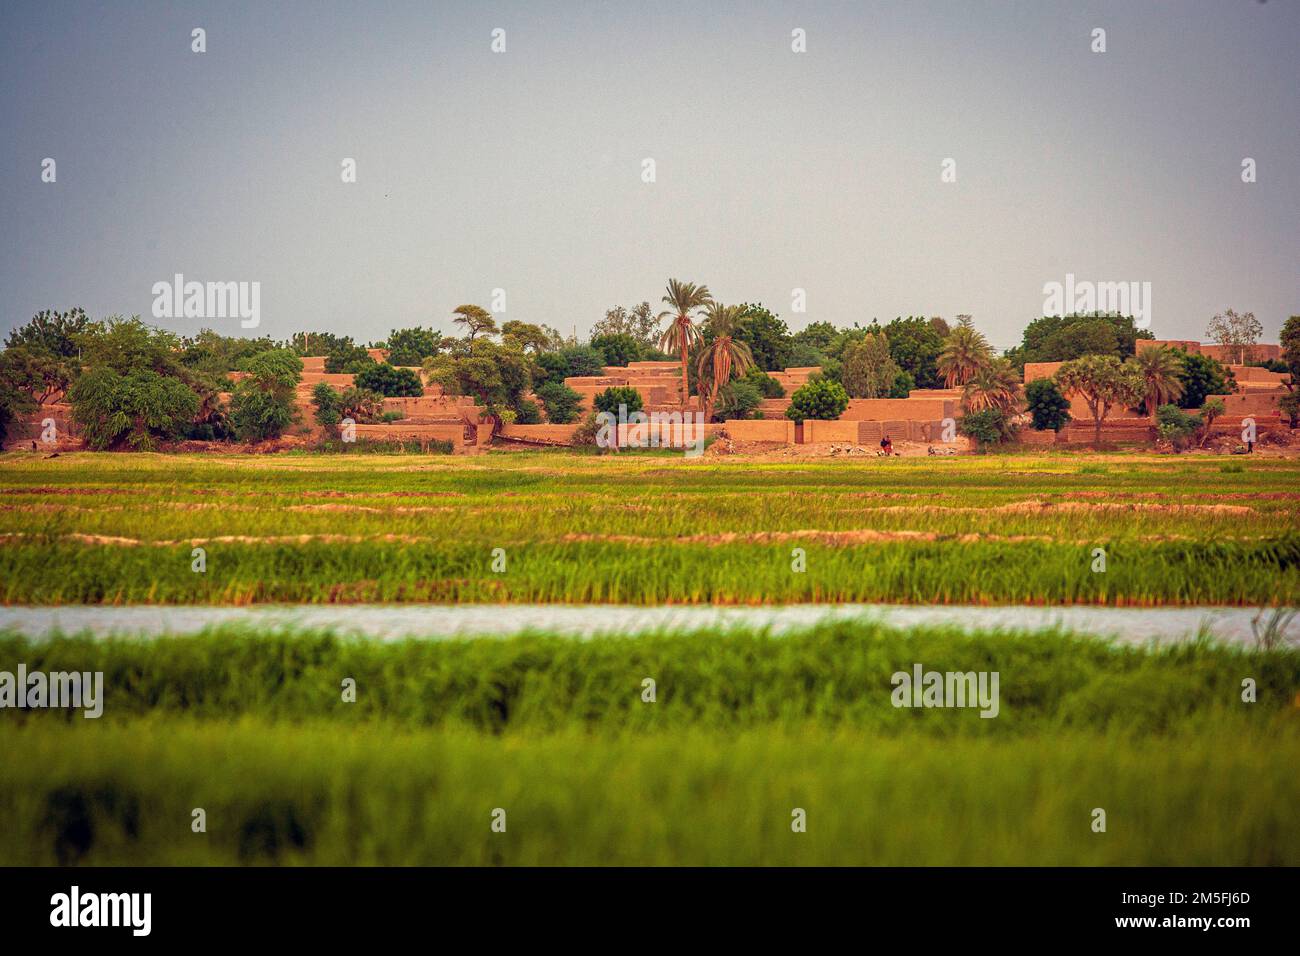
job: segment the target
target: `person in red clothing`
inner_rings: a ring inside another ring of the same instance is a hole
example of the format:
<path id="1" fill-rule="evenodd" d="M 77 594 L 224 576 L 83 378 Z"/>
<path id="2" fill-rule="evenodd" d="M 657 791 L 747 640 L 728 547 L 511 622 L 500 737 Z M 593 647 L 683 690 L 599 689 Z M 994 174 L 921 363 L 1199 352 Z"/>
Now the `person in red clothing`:
<path id="1" fill-rule="evenodd" d="M 889 456 L 893 454 L 892 447 L 892 442 L 887 434 L 882 437 L 880 444 L 883 454 Z"/>

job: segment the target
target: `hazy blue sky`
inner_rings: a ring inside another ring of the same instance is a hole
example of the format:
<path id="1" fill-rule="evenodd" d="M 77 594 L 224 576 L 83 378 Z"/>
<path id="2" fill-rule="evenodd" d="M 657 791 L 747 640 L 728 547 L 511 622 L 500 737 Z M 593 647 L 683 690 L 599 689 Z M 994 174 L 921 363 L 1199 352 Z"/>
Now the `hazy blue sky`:
<path id="1" fill-rule="evenodd" d="M 971 315 L 996 345 L 1009 345 L 1043 308 L 1043 283 L 1066 278 L 1153 283 L 1153 330 L 1159 338 L 1199 338 L 1214 311 L 1254 310 L 1269 341 L 1300 304 L 1300 11 L 1292 0 L 1191 2 L 677 3 L 29 3 L 6 0 L 0 10 L 0 334 L 47 306 L 150 316 L 153 283 L 183 272 L 188 280 L 261 282 L 263 332 L 279 339 L 306 327 L 381 339 L 391 327 L 425 324 L 450 332 L 449 310 L 506 289 L 509 318 L 585 332 L 614 303 L 657 302 L 668 276 L 706 282 L 723 301 L 763 301 L 797 329 L 816 319 L 844 325 L 903 314 Z M 204 325 L 240 335 L 237 320 L 158 322 L 183 333 Z M 191 28 L 207 29 L 207 53 L 191 53 Z M 358 183 L 341 183 L 342 158 L 357 159 Z M 1242 184 L 1242 158 L 1258 161 L 1258 183 Z M 791 313 L 791 289 L 807 289 L 807 313 Z M 57 183 L 41 183 L 42 158 L 57 159 Z M 1106 29 L 1107 53 L 1090 52 L 1092 28 Z M 807 30 L 807 53 L 791 52 L 793 28 Z M 941 162 L 956 159 L 957 183 L 941 183 Z M 657 183 L 641 182 L 643 158 L 656 160 Z M 507 52 L 491 53 L 491 31 L 505 29 Z"/>

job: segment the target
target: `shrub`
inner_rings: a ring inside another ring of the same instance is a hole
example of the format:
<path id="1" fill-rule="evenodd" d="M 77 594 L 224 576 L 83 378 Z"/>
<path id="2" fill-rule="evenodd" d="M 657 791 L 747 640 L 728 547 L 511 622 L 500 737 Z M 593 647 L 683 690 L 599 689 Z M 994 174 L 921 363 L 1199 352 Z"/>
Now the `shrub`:
<path id="1" fill-rule="evenodd" d="M 389 336 L 387 341 L 388 355 L 388 363 L 394 366 L 421 366 L 426 358 L 437 355 L 441 348 L 441 334 L 431 329 L 415 327 L 414 328 L 395 330 Z"/>
<path id="2" fill-rule="evenodd" d="M 423 395 L 423 386 L 419 375 L 407 368 L 397 368 L 387 363 L 375 363 L 354 375 L 355 386 L 361 389 L 374 392 L 386 397 L 418 397 Z"/>
<path id="3" fill-rule="evenodd" d="M 356 345 L 349 336 L 331 340 L 325 363 L 325 372 L 332 374 L 356 374 L 376 364 L 365 348 Z"/>
<path id="4" fill-rule="evenodd" d="M 893 380 L 888 397 L 893 398 L 908 398 L 911 391 L 917 387 L 913 375 L 909 372 L 904 370 L 900 370 Z"/>
<path id="5" fill-rule="evenodd" d="M 515 408 L 515 423 L 525 425 L 540 424 L 542 420 L 540 408 L 536 403 L 526 399 L 520 399 Z"/>
<path id="6" fill-rule="evenodd" d="M 316 409 L 314 415 L 316 422 L 327 429 L 336 428 L 340 424 L 342 417 L 342 403 L 340 394 L 331 386 L 327 383 L 321 382 L 314 387 L 312 394 L 312 402 Z"/>
<path id="7" fill-rule="evenodd" d="M 848 393 L 840 383 L 824 378 L 819 378 L 810 381 L 795 391 L 791 398 L 791 404 L 786 410 L 785 415 L 798 423 L 807 419 L 820 420 L 833 420 L 838 418 L 847 407 L 849 400 Z"/>
<path id="8" fill-rule="evenodd" d="M 383 412 L 383 396 L 375 392 L 353 386 L 344 390 L 340 397 L 340 410 L 343 418 L 350 418 L 357 423 L 375 423 Z"/>
<path id="9" fill-rule="evenodd" d="M 1176 451 L 1181 451 L 1189 445 L 1201 423 L 1200 416 L 1186 413 L 1173 404 L 1164 404 L 1157 409 L 1156 418 L 1157 433 L 1161 439 L 1169 441 Z"/>
<path id="10" fill-rule="evenodd" d="M 549 380 L 535 389 L 535 393 L 544 406 L 548 421 L 554 424 L 569 424 L 577 419 L 582 396 L 561 381 Z"/>
<path id="11" fill-rule="evenodd" d="M 1197 353 L 1188 353 L 1174 348 L 1175 355 L 1182 361 L 1183 369 L 1180 379 L 1183 386 L 1183 393 L 1177 402 L 1178 407 L 1185 409 L 1196 409 L 1203 405 L 1207 396 L 1213 394 L 1228 394 L 1236 391 L 1235 376 L 1231 370 L 1213 358 Z"/>
<path id="12" fill-rule="evenodd" d="M 258 441 L 276 438 L 298 420 L 295 389 L 300 380 L 303 365 L 301 359 L 289 349 L 272 349 L 261 352 L 242 363 L 249 376 L 238 382 L 231 399 L 230 421 L 235 433 L 241 441 Z"/>
<path id="13" fill-rule="evenodd" d="M 759 368 L 752 368 L 745 374 L 745 380 L 756 386 L 764 399 L 779 398 L 785 397 L 785 389 L 778 381 Z"/>
<path id="14" fill-rule="evenodd" d="M 966 414 L 958 423 L 958 432 L 975 440 L 981 449 L 987 446 L 1000 444 L 1014 437 L 1016 430 L 1005 413 L 999 408 L 990 408 Z"/>
<path id="15" fill-rule="evenodd" d="M 71 387 L 68 396 L 73 408 L 73 418 L 82 427 L 88 447 L 97 450 L 124 447 L 140 450 L 152 449 L 158 440 L 174 440 L 180 437 L 191 424 L 199 409 L 199 397 L 180 381 L 149 370 L 137 370 L 124 375 L 103 366 L 86 372 Z"/>
<path id="16" fill-rule="evenodd" d="M 722 419 L 745 419 L 751 417 L 751 413 L 762 402 L 762 395 L 758 387 L 749 378 L 733 379 L 719 391 L 718 403 L 715 412 L 715 417 Z"/>
<path id="17" fill-rule="evenodd" d="M 1025 388 L 1027 410 L 1032 414 L 1032 427 L 1036 430 L 1050 430 L 1057 431 L 1069 424 L 1071 417 L 1069 413 L 1070 403 L 1063 395 L 1053 379 L 1043 378 L 1031 381 Z"/>
<path id="18" fill-rule="evenodd" d="M 595 396 L 593 403 L 595 411 L 611 413 L 617 415 L 621 406 L 626 406 L 626 413 L 630 414 L 643 409 L 643 400 L 640 393 L 636 388 L 629 386 L 616 386 L 608 388 Z"/>
<path id="19" fill-rule="evenodd" d="M 382 412 L 381 421 L 386 424 L 401 420 L 406 417 L 403 411 L 394 409 Z"/>

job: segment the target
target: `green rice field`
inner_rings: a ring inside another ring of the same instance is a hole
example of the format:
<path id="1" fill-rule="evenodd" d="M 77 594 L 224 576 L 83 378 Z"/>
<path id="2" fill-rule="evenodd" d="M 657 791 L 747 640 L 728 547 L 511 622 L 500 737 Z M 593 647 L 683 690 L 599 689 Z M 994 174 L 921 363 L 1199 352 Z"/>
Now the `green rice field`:
<path id="1" fill-rule="evenodd" d="M 156 640 L 0 637 L 0 668 L 103 670 L 106 692 L 100 719 L 54 710 L 9 711 L 1 723 L 0 864 L 1029 864 L 1288 864 L 1299 863 L 1300 749 L 1300 654 L 1293 649 L 1232 649 L 1201 640 L 1165 649 L 1130 649 L 1058 633 L 965 635 L 945 630 L 896 631 L 846 621 L 780 637 L 738 630 L 582 640 L 536 634 L 507 639 L 377 642 L 313 633 L 263 635 L 230 629 Z M 995 671 L 1000 675 L 1000 714 L 988 720 L 972 709 L 897 708 L 891 700 L 891 675 L 919 663 L 932 670 Z M 1245 677 L 1256 681 L 1256 702 L 1240 699 Z M 207 815 L 204 833 L 191 829 L 196 807 Z M 356 681 L 356 702 L 342 700 L 346 678 Z M 1104 834 L 1091 828 L 1098 807 L 1107 813 Z M 490 828 L 496 810 L 505 811 L 505 832 Z M 806 814 L 805 832 L 791 829 L 796 809 Z M 645 700 L 645 679 L 655 680 L 654 701 Z"/>
<path id="2" fill-rule="evenodd" d="M 233 456 L 68 454 L 55 459 L 12 453 L 0 461 L 0 602 L 12 604 L 209 604 L 361 602 L 746 603 L 838 602 L 1183 605 L 1274 605 L 1294 603 L 1300 591 L 1300 461 L 1273 459 L 1226 463 L 1205 457 L 1063 454 L 921 459 L 764 462 L 683 458 L 673 455 L 598 457 L 551 451 L 474 456 L 338 455 Z M 193 571 L 194 548 L 204 550 L 205 570 Z M 1104 551 L 1105 572 L 1096 571 L 1097 548 Z"/>

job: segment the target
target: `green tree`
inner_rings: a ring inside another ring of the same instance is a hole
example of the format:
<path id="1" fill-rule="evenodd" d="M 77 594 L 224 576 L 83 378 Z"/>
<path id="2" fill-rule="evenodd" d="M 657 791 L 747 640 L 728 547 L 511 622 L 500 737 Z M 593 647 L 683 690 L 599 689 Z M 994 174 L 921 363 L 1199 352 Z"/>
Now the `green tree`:
<path id="1" fill-rule="evenodd" d="M 992 361 L 992 352 L 985 338 L 966 320 L 953 329 L 945 341 L 944 347 L 937 361 L 937 369 L 947 388 L 963 386 Z"/>
<path id="2" fill-rule="evenodd" d="M 238 382 L 231 399 L 230 419 L 236 435 L 243 441 L 253 442 L 278 438 L 297 420 L 296 387 L 301 378 L 303 364 L 300 358 L 289 349 L 272 349 L 257 354 L 243 363 L 247 376 Z"/>
<path id="3" fill-rule="evenodd" d="M 388 356 L 387 361 L 394 366 L 421 366 L 426 359 L 438 354 L 441 349 L 442 335 L 431 328 L 413 327 L 394 330 L 389 336 L 387 342 Z"/>
<path id="4" fill-rule="evenodd" d="M 73 418 L 81 427 L 88 447 L 94 450 L 129 448 L 136 450 L 150 450 L 160 441 L 174 440 L 182 436 L 192 423 L 199 409 L 199 397 L 182 382 L 147 368 L 134 369 L 124 374 L 109 366 L 93 367 L 78 378 L 68 392 Z"/>
<path id="5" fill-rule="evenodd" d="M 1187 447 L 1201 423 L 1200 416 L 1188 414 L 1173 404 L 1163 404 L 1156 409 L 1155 424 L 1158 436 L 1162 439 L 1170 442 L 1175 451 L 1180 451 Z"/>
<path id="6" fill-rule="evenodd" d="M 892 356 L 887 338 L 884 333 L 868 333 L 846 346 L 843 352 L 840 378 L 850 397 L 873 399 L 883 397 L 889 394 L 901 370 Z"/>
<path id="7" fill-rule="evenodd" d="M 649 301 L 639 304 L 630 310 L 620 306 L 616 306 L 606 312 L 605 317 L 594 324 L 591 333 L 593 339 L 607 335 L 630 335 L 640 346 L 643 354 L 648 355 L 652 352 L 657 352 L 657 341 L 660 336 L 658 318 L 653 314 Z"/>
<path id="8" fill-rule="evenodd" d="M 1008 420 L 1016 413 L 1019 402 L 1020 376 L 1006 358 L 991 358 L 987 364 L 977 370 L 963 388 L 962 403 L 963 411 L 967 414 L 986 410 L 991 408 L 1000 411 Z"/>
<path id="9" fill-rule="evenodd" d="M 624 367 L 633 362 L 642 360 L 643 348 L 636 338 L 626 333 L 610 333 L 592 337 L 591 347 L 601 352 L 606 366 Z"/>
<path id="10" fill-rule="evenodd" d="M 884 326 L 884 333 L 888 342 L 891 356 L 900 369 L 911 374 L 916 389 L 934 389 L 942 387 L 937 367 L 938 356 L 942 353 L 947 332 L 940 333 L 939 328 L 947 329 L 946 324 L 922 317 L 910 316 L 906 318 L 898 317 Z"/>
<path id="11" fill-rule="evenodd" d="M 786 410 L 785 415 L 798 423 L 808 419 L 819 420 L 836 420 L 848 407 L 849 397 L 843 385 L 838 382 L 823 378 L 816 378 L 809 381 L 795 391 L 791 397 L 791 404 Z"/>
<path id="12" fill-rule="evenodd" d="M 1158 407 L 1182 398 L 1184 388 L 1182 380 L 1183 362 L 1173 350 L 1166 346 L 1146 348 L 1137 353 L 1132 361 L 1141 377 L 1146 408 L 1153 425 L 1157 424 L 1156 415 Z"/>
<path id="13" fill-rule="evenodd" d="M 315 408 L 314 417 L 317 423 L 328 430 L 334 430 L 340 425 L 343 417 L 341 395 L 332 386 L 325 382 L 320 382 L 312 390 L 312 403 Z"/>
<path id="14" fill-rule="evenodd" d="M 670 278 L 666 293 L 661 300 L 671 308 L 660 313 L 658 319 L 670 318 L 671 322 L 661 337 L 660 348 L 665 352 L 678 355 L 681 363 L 681 398 L 684 407 L 689 400 L 688 365 L 690 351 L 700 340 L 700 333 L 693 323 L 693 313 L 707 306 L 713 300 L 707 286 L 679 282 Z"/>
<path id="15" fill-rule="evenodd" d="M 1200 408 L 1208 395 L 1234 393 L 1237 387 L 1234 373 L 1227 366 L 1208 356 L 1198 353 L 1188 353 L 1180 349 L 1171 349 L 1174 356 L 1181 364 L 1182 370 L 1178 377 L 1183 391 L 1175 403 L 1181 408 L 1188 409 Z"/>
<path id="16" fill-rule="evenodd" d="M 563 384 L 563 381 L 550 380 L 535 388 L 535 394 L 544 406 L 547 419 L 552 424 L 570 424 L 577 418 L 581 403 L 581 394 Z"/>
<path id="17" fill-rule="evenodd" d="M 618 415 L 620 406 L 625 406 L 628 415 L 643 409 L 643 400 L 639 391 L 631 386 L 615 386 L 606 389 L 593 397 L 593 406 L 595 411 Z"/>
<path id="18" fill-rule="evenodd" d="M 1127 407 L 1136 403 L 1143 397 L 1143 384 L 1140 374 L 1132 363 L 1124 363 L 1114 356 L 1089 355 L 1063 364 L 1055 376 L 1059 387 L 1065 394 L 1076 393 L 1083 397 L 1094 419 L 1095 433 L 1095 445 L 1100 446 L 1102 422 L 1113 406 Z"/>
<path id="19" fill-rule="evenodd" d="M 40 405 L 67 390 L 73 377 L 73 370 L 69 360 L 55 353 L 42 348 L 23 345 L 17 345 L 0 352 L 0 384 L 24 394 L 36 405 Z"/>
<path id="20" fill-rule="evenodd" d="M 90 324 L 85 312 L 79 307 L 62 313 L 47 309 L 37 314 L 27 323 L 12 329 L 5 343 L 6 349 L 23 346 L 67 359 L 79 357 L 79 338 L 87 329 Z"/>
<path id="21" fill-rule="evenodd" d="M 1032 416 L 1032 427 L 1036 430 L 1052 430 L 1058 432 L 1070 422 L 1070 403 L 1062 394 L 1054 380 L 1050 378 L 1041 378 L 1029 382 L 1025 387 L 1025 395 L 1027 410 Z"/>
<path id="22" fill-rule="evenodd" d="M 718 391 L 717 417 L 721 420 L 750 418 L 762 400 L 762 395 L 758 388 L 749 377 L 734 379 Z"/>
<path id="23" fill-rule="evenodd" d="M 757 368 L 763 371 L 780 371 L 787 367 L 792 340 L 785 322 L 777 315 L 759 303 L 745 303 L 740 306 L 741 314 L 734 331 L 734 337 L 747 345 Z"/>
<path id="24" fill-rule="evenodd" d="M 465 326 L 467 333 L 467 337 L 472 343 L 478 335 L 491 335 L 497 332 L 496 322 L 491 313 L 477 305 L 465 304 L 457 307 L 453 311 L 454 318 L 452 322 Z"/>
<path id="25" fill-rule="evenodd" d="M 420 376 L 409 368 L 398 368 L 386 363 L 375 363 L 355 375 L 354 384 L 359 388 L 376 392 L 385 397 L 418 397 L 423 395 L 423 386 Z"/>
<path id="26" fill-rule="evenodd" d="M 739 306 L 728 306 L 711 301 L 708 306 L 707 321 L 712 339 L 699 352 L 696 370 L 701 392 L 705 397 L 704 417 L 710 421 L 721 388 L 728 384 L 736 374 L 742 376 L 755 366 L 748 344 L 733 337 L 744 310 Z"/>

